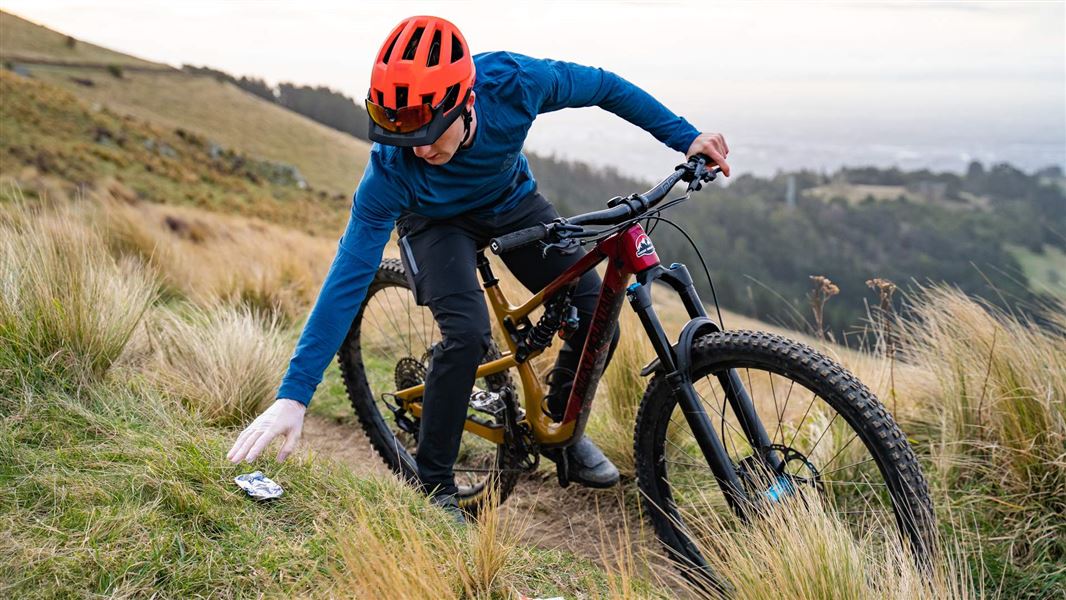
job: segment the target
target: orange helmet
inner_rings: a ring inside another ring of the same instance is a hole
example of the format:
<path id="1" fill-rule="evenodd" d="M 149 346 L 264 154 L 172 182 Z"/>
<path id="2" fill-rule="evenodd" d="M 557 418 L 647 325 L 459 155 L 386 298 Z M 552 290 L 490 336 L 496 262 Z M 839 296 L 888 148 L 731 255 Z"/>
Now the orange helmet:
<path id="1" fill-rule="evenodd" d="M 466 128 L 464 142 L 469 133 L 470 116 L 465 107 L 475 76 L 475 67 L 465 39 L 453 23 L 441 18 L 430 16 L 415 16 L 403 20 L 389 35 L 379 51 L 373 69 L 366 105 L 370 119 L 369 136 L 372 141 L 397 146 L 418 146 L 432 144 L 461 114 Z"/>

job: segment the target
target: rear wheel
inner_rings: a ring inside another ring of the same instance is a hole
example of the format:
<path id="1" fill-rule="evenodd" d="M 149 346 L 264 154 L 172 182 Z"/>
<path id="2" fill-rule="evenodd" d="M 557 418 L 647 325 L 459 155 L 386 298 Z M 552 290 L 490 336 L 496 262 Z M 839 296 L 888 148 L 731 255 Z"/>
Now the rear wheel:
<path id="1" fill-rule="evenodd" d="M 769 333 L 733 331 L 704 335 L 692 347 L 692 379 L 705 410 L 713 422 L 751 503 L 771 507 L 785 496 L 802 496 L 795 491 L 809 492 L 857 538 L 866 539 L 869 532 L 898 530 L 916 554 L 923 557 L 930 549 L 934 522 L 928 488 L 915 455 L 895 421 L 869 390 L 844 368 L 807 346 Z M 705 558 L 715 532 L 707 525 L 710 511 L 731 519 L 731 511 L 664 376 L 657 375 L 651 380 L 639 409 L 635 443 L 637 477 L 646 510 L 662 543 L 688 577 L 720 586 Z M 768 474 L 743 433 L 718 377 L 734 368 L 748 392 L 782 466 L 777 473 Z"/>
<path id="2" fill-rule="evenodd" d="M 400 260 L 385 259 L 370 286 L 365 299 L 338 354 L 338 360 L 348 395 L 357 416 L 373 447 L 391 469 L 410 482 L 419 482 L 414 458 L 417 453 L 420 419 L 402 409 L 399 400 L 392 395 L 395 391 L 423 383 L 430 364 L 433 345 L 441 340 L 441 335 L 429 308 L 417 305 Z M 518 470 L 512 467 L 512 453 L 507 448 L 464 431 L 455 470 L 459 506 L 471 513 L 477 513 L 493 479 L 497 483 L 499 501 L 503 501 L 512 490 L 518 478 Z M 513 385 L 509 374 L 505 372 L 476 380 L 475 385 L 483 390 L 498 392 Z M 477 412 L 472 407 L 468 413 L 503 426 L 504 416 Z M 500 356 L 494 344 L 485 357 L 486 362 Z"/>

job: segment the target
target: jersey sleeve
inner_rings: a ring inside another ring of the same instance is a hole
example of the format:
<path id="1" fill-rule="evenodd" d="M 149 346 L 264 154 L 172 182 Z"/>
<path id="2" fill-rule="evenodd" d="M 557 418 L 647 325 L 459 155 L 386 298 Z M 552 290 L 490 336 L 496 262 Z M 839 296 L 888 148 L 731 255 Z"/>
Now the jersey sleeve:
<path id="1" fill-rule="evenodd" d="M 569 62 L 534 58 L 511 54 L 520 68 L 525 101 L 539 114 L 569 108 L 596 106 L 609 111 L 649 132 L 662 143 L 679 152 L 686 152 L 700 131 L 685 119 L 675 114 L 645 91 L 614 73 L 600 68 L 585 66 Z"/>
<path id="2" fill-rule="evenodd" d="M 295 400 L 308 405 L 325 370 L 346 336 L 380 263 L 384 248 L 389 239 L 399 214 L 382 201 L 382 193 L 397 193 L 376 179 L 369 166 L 356 194 L 347 227 L 339 242 L 337 252 L 301 334 L 276 397 Z"/>

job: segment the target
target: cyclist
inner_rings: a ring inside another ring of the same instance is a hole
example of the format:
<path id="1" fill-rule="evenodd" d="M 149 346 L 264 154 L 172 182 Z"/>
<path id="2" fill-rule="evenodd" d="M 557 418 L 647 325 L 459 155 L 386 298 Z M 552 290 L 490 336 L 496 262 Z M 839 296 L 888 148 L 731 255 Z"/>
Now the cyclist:
<path id="1" fill-rule="evenodd" d="M 537 59 L 509 52 L 490 52 L 472 56 L 464 37 L 452 23 L 438 17 L 418 16 L 405 19 L 389 34 L 376 57 L 366 104 L 370 119 L 370 138 L 375 144 L 355 196 L 348 225 L 273 404 L 240 434 L 227 456 L 234 462 L 255 460 L 275 436 L 286 438 L 277 458 L 284 461 L 299 440 L 305 410 L 332 356 L 337 352 L 363 300 L 394 227 L 398 230 L 401 254 L 418 303 L 429 307 L 443 337 L 434 347 L 426 382 L 416 460 L 420 482 L 433 501 L 460 520 L 453 472 L 477 368 L 491 342 L 487 307 L 475 270 L 476 251 L 492 237 L 554 219 L 559 215 L 538 189 L 522 149 L 529 127 L 539 114 L 570 107 L 599 106 L 650 132 L 663 144 L 688 156 L 705 153 L 729 175 L 728 148 L 721 134 L 702 133 L 639 88 L 610 72 L 567 62 Z M 572 300 L 582 321 L 563 347 L 548 380 L 547 409 L 554 418 L 561 420 L 601 283 L 594 270 L 582 277 Z M 544 255 L 532 246 L 502 256 L 506 265 L 529 290 L 538 290 L 579 259 L 581 253 Z M 589 439 L 583 438 L 566 448 L 570 480 L 592 487 L 609 487 L 619 482 L 618 470 Z"/>

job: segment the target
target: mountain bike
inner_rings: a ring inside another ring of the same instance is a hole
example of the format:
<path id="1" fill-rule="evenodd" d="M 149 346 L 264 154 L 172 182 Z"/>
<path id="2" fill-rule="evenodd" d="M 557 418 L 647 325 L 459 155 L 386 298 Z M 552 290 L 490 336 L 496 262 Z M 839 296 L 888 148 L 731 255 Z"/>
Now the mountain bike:
<path id="1" fill-rule="evenodd" d="M 934 521 L 927 483 L 903 432 L 870 390 L 839 364 L 809 346 L 770 333 L 723 329 L 708 315 L 685 264 L 662 265 L 648 232 L 666 219 L 660 215 L 715 179 L 718 169 L 698 154 L 647 192 L 611 199 L 606 209 L 545 223 L 492 239 L 488 248 L 497 255 L 531 244 L 541 244 L 546 252 L 588 246 L 591 250 L 549 284 L 518 305 L 508 302 L 483 248 L 478 251 L 476 266 L 504 348 L 492 347 L 478 370 L 455 472 L 461 507 L 476 515 L 491 485 L 502 502 L 523 473 L 536 470 L 542 451 L 567 446 L 583 435 L 623 304 L 629 301 L 656 356 L 640 373 L 651 377 L 637 411 L 634 439 L 635 469 L 643 507 L 664 547 L 688 576 L 717 584 L 700 549 L 706 547 L 693 525 L 709 511 L 726 511 L 745 521 L 791 498 L 817 498 L 858 535 L 876 525 L 897 530 L 917 557 L 929 554 Z M 377 453 L 401 476 L 417 482 L 415 463 L 422 395 L 432 347 L 441 338 L 429 309 L 417 305 L 400 261 L 385 259 L 338 355 L 347 391 L 360 422 Z M 580 276 L 606 262 L 603 282 L 562 420 L 553 420 L 544 406 L 545 389 L 533 360 L 577 324 L 569 299 Z M 690 318 L 671 342 L 653 306 L 653 285 L 676 292 Z M 565 458 L 556 464 L 560 485 L 568 484 Z M 669 192 L 681 181 L 687 184 L 684 195 L 666 201 Z"/>

